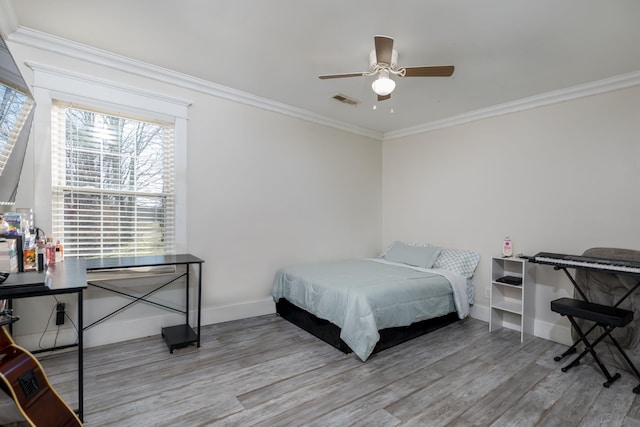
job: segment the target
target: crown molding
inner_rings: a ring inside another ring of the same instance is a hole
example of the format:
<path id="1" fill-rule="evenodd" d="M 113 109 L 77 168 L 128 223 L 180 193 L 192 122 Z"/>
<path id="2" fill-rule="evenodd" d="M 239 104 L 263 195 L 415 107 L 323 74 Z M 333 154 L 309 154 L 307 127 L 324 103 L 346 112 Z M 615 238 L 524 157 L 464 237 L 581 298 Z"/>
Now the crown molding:
<path id="1" fill-rule="evenodd" d="M 92 63 L 169 84 L 270 111 L 307 121 L 316 123 L 378 140 L 382 140 L 384 134 L 316 114 L 312 112 L 204 80 L 122 56 L 103 50 L 78 43 L 29 28 L 19 26 L 9 37 L 12 42 Z"/>
<path id="2" fill-rule="evenodd" d="M 531 109 L 598 94 L 640 85 L 640 71 L 638 71 L 584 84 L 578 85 L 525 98 L 511 102 L 500 104 L 490 107 L 473 111 L 466 113 L 412 127 L 390 132 L 384 134 L 384 141 L 423 133 L 476 121 Z"/>
<path id="3" fill-rule="evenodd" d="M 9 0 L 0 0 L 0 33 L 5 39 L 18 28 L 18 22 L 12 2 Z"/>
<path id="4" fill-rule="evenodd" d="M 0 0 L 0 31 L 10 33 L 8 37 L 12 42 L 40 49 L 162 82 L 270 111 L 378 140 L 386 141 L 454 126 L 589 96 L 640 85 L 640 71 L 621 75 L 597 81 L 545 93 L 465 113 L 440 120 L 385 133 L 375 131 L 332 119 L 312 112 L 204 80 L 122 56 L 18 25 L 10 0 Z M 12 27 L 17 29 L 11 32 Z"/>

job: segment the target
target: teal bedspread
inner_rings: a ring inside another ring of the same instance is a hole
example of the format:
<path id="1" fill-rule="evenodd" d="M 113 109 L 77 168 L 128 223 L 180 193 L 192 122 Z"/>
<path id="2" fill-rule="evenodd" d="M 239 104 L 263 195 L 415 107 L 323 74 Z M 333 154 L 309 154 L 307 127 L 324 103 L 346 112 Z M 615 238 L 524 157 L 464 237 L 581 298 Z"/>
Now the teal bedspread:
<path id="1" fill-rule="evenodd" d="M 376 259 L 363 259 L 319 264 L 290 266 L 279 270 L 275 276 L 272 293 L 275 302 L 282 298 L 318 317 L 329 321 L 341 328 L 341 338 L 363 362 L 369 357 L 379 339 L 378 330 L 391 327 L 406 326 L 416 322 L 445 315 L 457 310 L 461 319 L 469 313 L 466 295 L 466 279 L 447 271 L 417 268 Z"/>

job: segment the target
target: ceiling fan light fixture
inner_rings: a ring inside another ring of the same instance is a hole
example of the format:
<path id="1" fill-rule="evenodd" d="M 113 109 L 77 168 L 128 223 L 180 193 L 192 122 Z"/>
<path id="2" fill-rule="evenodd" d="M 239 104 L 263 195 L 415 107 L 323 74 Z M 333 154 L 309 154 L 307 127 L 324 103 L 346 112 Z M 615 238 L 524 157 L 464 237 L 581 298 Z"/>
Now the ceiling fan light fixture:
<path id="1" fill-rule="evenodd" d="M 369 71 L 322 75 L 318 76 L 321 79 L 330 79 L 352 77 L 369 77 L 373 76 L 376 78 L 372 83 L 372 89 L 377 95 L 377 100 L 382 101 L 390 99 L 391 95 L 397 83 L 388 77 L 392 74 L 399 77 L 448 77 L 452 75 L 455 67 L 453 65 L 445 66 L 425 66 L 397 67 L 398 53 L 394 48 L 394 38 L 377 34 L 374 38 L 374 48 L 369 55 Z"/>
<path id="2" fill-rule="evenodd" d="M 395 89 L 396 83 L 386 75 L 381 74 L 377 79 L 372 82 L 372 88 L 374 92 L 378 95 L 383 96 L 389 95 Z"/>

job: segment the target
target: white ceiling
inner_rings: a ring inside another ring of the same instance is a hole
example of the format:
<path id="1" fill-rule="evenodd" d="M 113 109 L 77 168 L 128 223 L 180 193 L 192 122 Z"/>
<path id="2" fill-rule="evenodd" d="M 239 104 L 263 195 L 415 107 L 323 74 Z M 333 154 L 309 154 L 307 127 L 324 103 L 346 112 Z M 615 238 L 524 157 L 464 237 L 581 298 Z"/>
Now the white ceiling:
<path id="1" fill-rule="evenodd" d="M 355 126 L 383 134 L 413 127 L 521 99 L 640 70 L 640 0 L 371 0 L 367 1 L 241 0 L 223 1 L 201 0 L 55 0 L 10 0 L 19 26 L 37 30 L 242 91 Z M 372 76 L 319 81 L 318 74 L 365 71 L 376 33 L 394 37 L 400 66 L 455 65 L 455 74 L 449 78 L 399 78 L 391 100 L 378 103 L 370 87 Z M 357 107 L 342 104 L 330 98 L 338 92 L 362 101 Z"/>

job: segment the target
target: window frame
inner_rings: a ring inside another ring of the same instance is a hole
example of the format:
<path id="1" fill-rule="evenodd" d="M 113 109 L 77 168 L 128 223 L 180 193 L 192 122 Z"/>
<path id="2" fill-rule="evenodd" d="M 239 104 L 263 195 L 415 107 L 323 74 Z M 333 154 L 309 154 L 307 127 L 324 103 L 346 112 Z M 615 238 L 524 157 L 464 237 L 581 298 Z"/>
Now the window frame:
<path id="1" fill-rule="evenodd" d="M 54 132 L 52 142 L 53 152 L 53 219 L 52 234 L 55 239 L 64 239 L 66 254 L 76 257 L 93 257 L 155 255 L 175 253 L 174 233 L 175 189 L 173 183 L 174 175 L 173 142 L 173 123 L 104 110 L 89 106 L 64 102 L 56 99 L 52 104 Z M 155 169 L 162 177 L 155 176 L 151 183 L 163 183 L 162 188 L 136 188 L 139 179 L 128 180 L 126 188 L 121 187 L 123 174 L 134 171 L 133 177 L 137 176 L 138 163 L 148 157 L 138 155 L 136 147 L 139 140 L 134 138 L 119 139 L 120 133 L 104 134 L 103 117 L 120 128 L 126 124 L 128 130 L 139 129 L 140 123 L 162 136 L 148 141 L 162 146 L 158 150 L 151 148 L 151 152 L 162 152 L 160 167 Z M 75 135 L 72 146 L 68 146 L 68 126 L 88 117 L 95 117 L 97 122 L 84 128 L 89 139 Z M 75 153 L 81 157 L 88 155 L 89 163 L 77 164 L 82 170 L 69 169 L 67 156 Z M 149 227 L 159 220 L 161 229 L 163 240 L 149 242 Z M 152 200 L 154 204 L 160 203 L 162 215 L 145 210 L 139 203 L 144 199 Z M 103 162 L 109 160 L 117 188 L 107 184 L 113 180 L 104 175 Z M 67 197 L 76 201 L 70 211 L 67 205 Z M 127 167 L 121 171 L 120 166 L 123 159 Z M 96 137 L 103 138 L 97 145 L 94 141 Z M 132 200 L 122 205 L 117 200 Z M 135 151 L 122 151 L 125 146 Z M 79 215 L 80 221 L 69 218 Z M 100 159 L 99 165 L 95 165 L 95 159 Z M 87 230 L 93 237 L 88 239 Z M 153 213 L 153 219 L 149 217 L 148 213 Z M 91 199 L 90 205 L 84 204 Z M 74 215 L 74 209 L 80 209 Z M 123 227 L 129 231 L 124 233 Z"/>
<path id="2" fill-rule="evenodd" d="M 174 145 L 175 227 L 174 243 L 175 253 L 187 253 L 187 185 L 186 181 L 187 161 L 187 114 L 190 101 L 153 92 L 52 67 L 35 64 L 27 64 L 34 70 L 34 96 L 37 107 L 35 113 L 32 136 L 33 174 L 32 196 L 36 226 L 50 234 L 53 226 L 52 200 L 53 196 L 52 151 L 52 112 L 53 100 L 82 105 L 108 111 L 173 123 L 174 127 Z"/>

